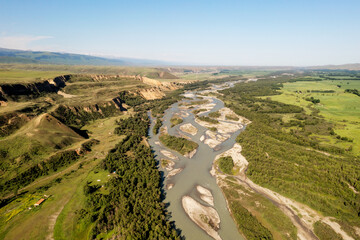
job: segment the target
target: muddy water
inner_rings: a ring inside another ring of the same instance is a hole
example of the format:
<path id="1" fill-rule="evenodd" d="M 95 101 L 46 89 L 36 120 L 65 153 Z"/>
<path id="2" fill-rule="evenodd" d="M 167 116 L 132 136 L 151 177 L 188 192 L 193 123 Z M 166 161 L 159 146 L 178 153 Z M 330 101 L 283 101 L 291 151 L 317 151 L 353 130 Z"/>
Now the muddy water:
<path id="1" fill-rule="evenodd" d="M 207 129 L 201 126 L 194 121 L 194 115 L 190 112 L 195 109 L 183 110 L 179 108 L 179 102 L 171 106 L 165 113 L 163 120 L 163 126 L 166 126 L 170 135 L 178 135 L 179 132 L 190 137 L 195 142 L 199 144 L 197 152 L 191 159 L 184 157 L 178 153 L 164 147 L 160 146 L 155 142 L 159 142 L 158 135 L 154 135 L 152 131 L 154 124 L 154 119 L 152 119 L 149 142 L 155 153 L 157 161 L 163 158 L 169 159 L 160 153 L 160 150 L 169 150 L 180 159 L 175 161 L 174 169 L 179 168 L 184 169 L 180 173 L 166 180 L 164 184 L 174 184 L 173 188 L 166 190 L 166 196 L 165 203 L 169 203 L 168 209 L 171 214 L 171 221 L 175 221 L 176 227 L 182 230 L 181 234 L 188 240 L 199 240 L 212 239 L 206 232 L 199 227 L 191 220 L 183 209 L 181 201 L 183 196 L 190 196 L 205 206 L 210 206 L 201 200 L 195 186 L 200 185 L 210 190 L 214 198 L 214 207 L 218 213 L 221 221 L 218 233 L 223 240 L 245 239 L 240 234 L 227 208 L 225 199 L 220 189 L 217 185 L 214 177 L 209 174 L 212 166 L 213 161 L 217 155 L 231 148 L 235 142 L 236 137 L 241 130 L 234 133 L 231 138 L 221 144 L 219 149 L 215 151 L 200 141 L 200 137 L 204 134 Z M 174 113 L 186 113 L 190 115 L 183 117 L 184 123 L 190 123 L 198 129 L 198 133 L 194 136 L 182 132 L 178 129 L 181 124 L 171 128 L 170 119 Z M 224 103 L 216 98 L 211 98 L 211 101 L 217 105 L 209 112 L 216 111 L 224 107 Z M 225 88 L 232 85 L 213 86 L 213 91 Z M 197 97 L 198 92 L 187 92 L 193 95 L 193 100 L 199 100 Z M 164 170 L 165 175 L 168 173 Z"/>

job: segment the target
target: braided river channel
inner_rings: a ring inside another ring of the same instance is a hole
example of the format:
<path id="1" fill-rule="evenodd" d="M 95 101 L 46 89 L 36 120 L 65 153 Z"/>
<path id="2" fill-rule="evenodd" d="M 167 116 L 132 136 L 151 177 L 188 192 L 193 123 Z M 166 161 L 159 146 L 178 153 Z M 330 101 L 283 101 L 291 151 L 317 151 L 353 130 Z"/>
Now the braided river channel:
<path id="1" fill-rule="evenodd" d="M 185 93 L 185 99 L 172 105 L 169 109 L 166 110 L 163 119 L 163 125 L 170 135 L 187 137 L 199 145 L 195 154 L 192 158 L 185 157 L 179 153 L 168 148 L 161 144 L 159 140 L 159 134 L 154 135 L 153 130 L 155 123 L 155 119 L 151 117 L 151 122 L 149 143 L 154 151 L 155 156 L 158 161 L 165 159 L 170 159 L 168 154 L 164 154 L 164 150 L 170 152 L 173 158 L 171 162 L 175 163 L 169 171 L 159 165 L 165 177 L 165 203 L 169 204 L 168 209 L 171 215 L 170 220 L 175 222 L 176 227 L 181 230 L 181 235 L 190 240 L 221 239 L 225 240 L 244 239 L 237 229 L 237 227 L 229 212 L 225 198 L 219 186 L 217 185 L 215 177 L 210 174 L 213 162 L 216 156 L 232 148 L 235 142 L 237 135 L 246 127 L 241 125 L 239 129 L 228 135 L 227 139 L 219 144 L 215 147 L 210 147 L 209 144 L 205 144 L 204 136 L 209 129 L 197 123 L 193 111 L 201 107 L 196 105 L 190 108 L 183 108 L 184 104 L 205 99 L 209 101 L 208 108 L 209 111 L 197 114 L 200 116 L 206 116 L 211 112 L 215 112 L 225 107 L 224 103 L 211 95 L 203 96 L 207 93 L 232 87 L 234 83 L 227 83 L 219 85 L 213 85 L 210 90 L 196 91 L 190 91 Z M 220 219 L 220 223 L 216 230 L 219 237 L 212 237 L 195 223 L 184 210 L 183 201 L 184 196 L 190 197 L 200 204 L 206 207 L 211 207 L 216 210 Z M 213 206 L 201 198 L 201 194 L 196 187 L 200 186 L 210 191 L 213 198 Z M 180 130 L 180 126 L 188 123 L 192 124 L 197 130 L 197 134 L 193 135 Z M 175 114 L 181 116 L 183 120 L 181 124 L 171 127 L 170 119 Z M 170 174 L 171 169 L 180 171 L 174 175 Z"/>

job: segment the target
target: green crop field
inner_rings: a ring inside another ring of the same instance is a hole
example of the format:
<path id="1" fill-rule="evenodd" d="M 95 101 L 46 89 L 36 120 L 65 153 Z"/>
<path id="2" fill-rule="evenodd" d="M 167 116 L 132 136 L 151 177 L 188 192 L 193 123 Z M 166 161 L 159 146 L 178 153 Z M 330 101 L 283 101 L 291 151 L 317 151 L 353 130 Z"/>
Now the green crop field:
<path id="1" fill-rule="evenodd" d="M 21 78 L 29 78 L 28 82 L 29 81 L 34 81 L 31 79 L 42 78 L 51 78 L 59 75 L 66 74 L 94 74 L 117 75 L 135 75 L 146 76 L 150 78 L 160 79 L 164 79 L 164 81 L 175 81 L 177 80 L 175 76 L 161 69 L 144 67 L 135 67 L 113 66 L 99 66 L 77 65 L 63 65 L 41 64 L 20 64 L 0 63 L 0 75 L 0 79 L 4 79 L 0 83 L 8 83 L 6 79 L 18 78 L 22 82 L 25 80 Z M 1 72 L 5 72 L 2 76 Z M 164 72 L 164 74 L 160 73 Z"/>
<path id="2" fill-rule="evenodd" d="M 28 83 L 37 82 L 42 80 L 51 79 L 57 76 L 62 75 L 68 73 L 65 71 L 41 71 L 25 70 L 5 69 L 1 69 L 0 72 L 0 84 L 5 83 L 12 83 L 10 84 L 19 83 Z"/>
<path id="3" fill-rule="evenodd" d="M 344 93 L 345 89 L 356 89 L 360 90 L 360 81 L 350 80 L 326 80 L 324 81 L 302 81 L 291 83 L 285 83 L 281 91 L 281 95 L 270 96 L 272 100 L 303 107 L 307 113 L 311 113 L 313 109 L 318 109 L 321 115 L 330 122 L 335 124 L 335 133 L 343 137 L 353 139 L 353 143 L 339 141 L 334 138 L 322 138 L 323 141 L 336 145 L 337 144 L 343 147 L 347 147 L 352 146 L 354 154 L 359 155 L 360 153 L 360 97 L 354 94 L 348 93 Z M 313 97 L 321 101 L 317 104 L 313 104 L 305 99 L 310 97 Z M 316 91 L 325 91 L 331 89 L 334 93 L 313 92 Z"/>

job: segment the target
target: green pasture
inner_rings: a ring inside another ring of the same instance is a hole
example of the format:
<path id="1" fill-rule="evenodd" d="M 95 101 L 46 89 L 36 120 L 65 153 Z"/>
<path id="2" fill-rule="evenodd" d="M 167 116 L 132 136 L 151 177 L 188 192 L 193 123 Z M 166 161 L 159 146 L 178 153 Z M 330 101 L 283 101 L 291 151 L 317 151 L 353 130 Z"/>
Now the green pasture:
<path id="1" fill-rule="evenodd" d="M 353 147 L 353 153 L 358 154 L 360 153 L 360 97 L 351 93 L 344 93 L 345 89 L 360 89 L 360 81 L 342 80 L 328 80 L 324 81 L 300 81 L 292 83 L 286 83 L 284 84 L 280 95 L 271 96 L 272 100 L 303 107 L 308 114 L 312 113 L 312 108 L 318 109 L 323 117 L 327 120 L 335 124 L 335 133 L 342 137 L 346 137 L 353 139 L 353 143 L 344 142 L 332 138 L 325 141 L 331 144 L 349 147 L 351 144 Z M 313 97 L 320 100 L 320 104 L 313 104 L 305 99 L 310 97 Z M 312 91 L 319 91 L 332 90 L 334 93 L 311 92 Z"/>
<path id="2" fill-rule="evenodd" d="M 31 70 L 5 69 L 0 69 L 0 84 L 8 83 L 12 84 L 17 83 L 30 83 L 53 78 L 60 75 L 66 74 L 66 72 L 64 71 L 40 71 L 36 70 L 36 71 Z"/>

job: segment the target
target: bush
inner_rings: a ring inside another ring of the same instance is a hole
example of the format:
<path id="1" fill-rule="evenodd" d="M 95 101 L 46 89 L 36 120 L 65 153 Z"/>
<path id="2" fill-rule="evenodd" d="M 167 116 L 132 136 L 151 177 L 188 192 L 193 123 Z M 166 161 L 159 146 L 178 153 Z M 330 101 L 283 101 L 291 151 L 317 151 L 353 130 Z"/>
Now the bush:
<path id="1" fill-rule="evenodd" d="M 234 166 L 233 160 L 231 156 L 226 156 L 228 157 L 223 157 L 219 158 L 218 163 L 219 161 L 219 166 L 221 171 L 227 174 L 232 174 L 232 170 Z"/>
<path id="2" fill-rule="evenodd" d="M 167 147 L 176 151 L 184 155 L 194 150 L 198 147 L 198 144 L 194 142 L 181 137 L 177 137 L 166 134 L 162 134 L 159 138 L 161 142 L 162 143 Z"/>
<path id="3" fill-rule="evenodd" d="M 198 118 L 199 120 L 207 122 L 213 124 L 218 124 L 219 122 L 218 120 L 210 118 L 211 117 L 205 116 L 199 116 Z"/>

